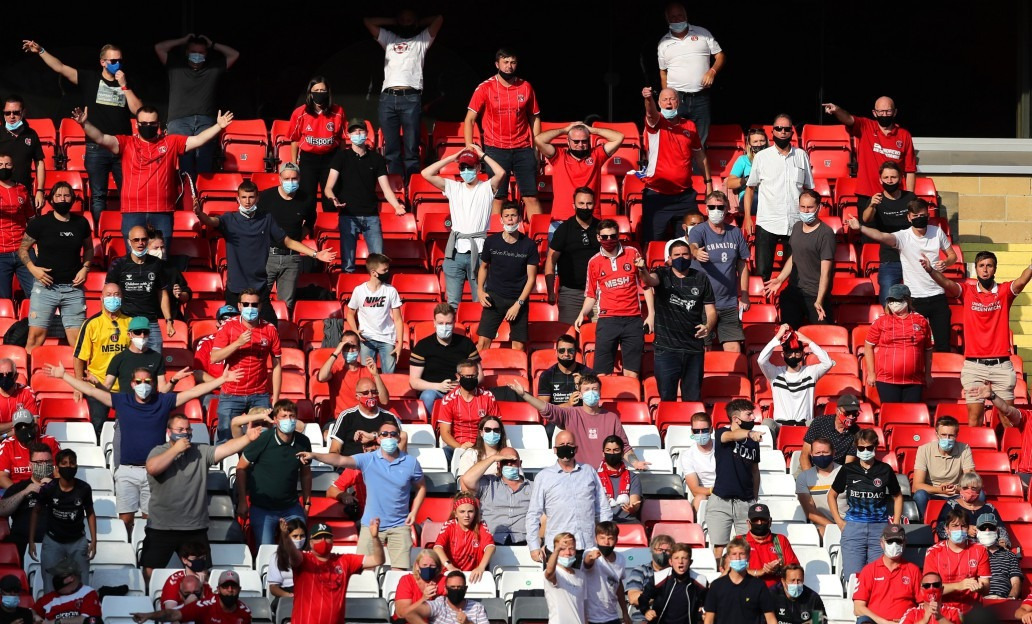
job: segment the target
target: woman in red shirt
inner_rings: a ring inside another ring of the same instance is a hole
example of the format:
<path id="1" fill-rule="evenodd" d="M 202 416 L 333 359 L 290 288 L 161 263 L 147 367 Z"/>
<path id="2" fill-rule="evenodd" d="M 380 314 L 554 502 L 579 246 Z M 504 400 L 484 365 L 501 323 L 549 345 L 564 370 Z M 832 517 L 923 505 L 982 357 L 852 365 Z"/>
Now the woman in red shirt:
<path id="1" fill-rule="evenodd" d="M 420 623 L 421 619 L 415 608 L 425 602 L 429 602 L 438 597 L 446 594 L 442 564 L 436 552 L 429 549 L 422 549 L 414 559 L 412 573 L 401 578 L 397 586 L 394 600 L 396 621 L 415 623 Z"/>
<path id="2" fill-rule="evenodd" d="M 468 579 L 471 583 L 477 583 L 486 570 L 495 548 L 492 534 L 481 518 L 479 500 L 470 492 L 460 491 L 454 497 L 451 519 L 446 522 L 435 541 L 434 550 L 440 557 L 446 572 L 459 570 L 469 572 Z"/>
<path id="3" fill-rule="evenodd" d="M 316 197 L 316 191 L 326 180 L 332 159 L 343 142 L 347 124 L 344 109 L 340 106 L 332 103 L 332 94 L 328 80 L 322 76 L 315 76 L 309 82 L 305 104 L 297 108 L 292 114 L 289 122 L 292 160 L 300 166 L 300 191 L 308 202 Z"/>
<path id="4" fill-rule="evenodd" d="M 931 366 L 933 341 L 928 320 L 913 309 L 910 291 L 905 284 L 896 284 L 888 289 L 885 305 L 885 314 L 877 318 L 868 331 L 864 347 L 864 356 L 867 386 L 876 386 L 881 403 L 921 403 L 924 386 L 931 383 Z M 876 348 L 878 352 L 877 363 L 874 356 Z"/>

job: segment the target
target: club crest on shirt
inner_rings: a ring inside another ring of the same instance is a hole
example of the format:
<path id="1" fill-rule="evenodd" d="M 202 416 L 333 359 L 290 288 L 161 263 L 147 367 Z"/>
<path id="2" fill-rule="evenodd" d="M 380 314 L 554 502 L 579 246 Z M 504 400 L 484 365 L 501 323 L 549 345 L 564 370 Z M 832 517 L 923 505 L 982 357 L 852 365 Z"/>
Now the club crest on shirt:
<path id="1" fill-rule="evenodd" d="M 392 49 L 395 53 L 400 54 L 404 54 L 408 49 L 410 45 L 406 42 L 400 42 L 393 44 Z"/>
<path id="2" fill-rule="evenodd" d="M 27 146 L 31 146 L 31 139 L 29 138 L 27 138 L 23 140 Z"/>
<path id="3" fill-rule="evenodd" d="M 517 97 L 518 102 L 522 102 L 521 103 L 525 101 L 525 95 L 523 94 L 518 94 Z"/>
<path id="4" fill-rule="evenodd" d="M 698 41 L 699 39 L 699 37 L 695 35 L 694 35 L 690 37 L 691 41 Z"/>
<path id="5" fill-rule="evenodd" d="M 911 581 L 910 577 L 906 576 L 902 577 L 902 579 L 903 585 L 909 585 Z"/>
<path id="6" fill-rule="evenodd" d="M 631 267 L 629 263 L 625 263 L 623 266 L 623 270 L 628 271 L 632 270 L 631 269 Z"/>
<path id="7" fill-rule="evenodd" d="M 875 478 L 873 481 L 873 485 L 877 488 L 881 488 L 883 485 L 883 481 L 879 478 Z"/>
<path id="8" fill-rule="evenodd" d="M 326 130 L 333 133 L 335 125 L 333 121 L 329 121 L 326 125 Z"/>
<path id="9" fill-rule="evenodd" d="M 695 287 L 693 287 L 690 292 L 692 296 L 698 296 L 699 294 L 699 289 Z"/>
<path id="10" fill-rule="evenodd" d="M 903 146 L 903 142 L 901 141 L 896 141 L 896 147 L 898 148 L 902 148 Z"/>
<path id="11" fill-rule="evenodd" d="M 263 347 L 267 347 L 268 345 L 268 341 L 266 338 L 262 338 L 261 341 L 261 346 Z"/>
<path id="12" fill-rule="evenodd" d="M 968 561 L 968 563 L 970 568 L 976 568 L 979 562 L 974 559 L 972 559 Z"/>
<path id="13" fill-rule="evenodd" d="M 801 615 L 801 620 L 806 621 L 810 619 L 810 612 L 808 611 L 804 611 Z"/>
<path id="14" fill-rule="evenodd" d="M 592 428 L 588 429 L 588 435 L 589 439 L 597 439 L 598 437 L 598 432 L 597 428 Z"/>
<path id="15" fill-rule="evenodd" d="M 589 157 L 585 159 L 585 164 L 589 165 L 593 165 L 595 163 L 594 162 L 593 158 L 589 156 Z"/>
<path id="16" fill-rule="evenodd" d="M 160 152 L 158 153 L 165 154 L 167 151 L 167 146 L 161 145 L 158 150 Z"/>

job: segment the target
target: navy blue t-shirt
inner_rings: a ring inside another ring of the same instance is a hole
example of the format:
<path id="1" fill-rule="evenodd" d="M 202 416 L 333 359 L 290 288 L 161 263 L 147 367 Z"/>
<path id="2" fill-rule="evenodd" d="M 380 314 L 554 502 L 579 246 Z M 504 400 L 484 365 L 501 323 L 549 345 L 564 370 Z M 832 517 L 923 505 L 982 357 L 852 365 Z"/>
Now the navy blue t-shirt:
<path id="1" fill-rule="evenodd" d="M 504 240 L 503 234 L 497 233 L 486 237 L 480 260 L 489 264 L 487 279 L 484 288 L 489 294 L 493 293 L 508 299 L 517 300 L 528 280 L 527 266 L 539 264 L 539 253 L 536 243 L 525 235 L 519 234 L 516 242 L 511 244 Z"/>
<path id="2" fill-rule="evenodd" d="M 144 465 L 151 450 L 155 447 L 165 443 L 167 420 L 176 405 L 176 393 L 158 393 L 151 399 L 143 403 L 138 402 L 134 393 L 111 393 L 111 401 L 115 411 L 121 437 L 120 464 Z"/>
<path id="3" fill-rule="evenodd" d="M 724 499 L 753 500 L 755 493 L 752 465 L 760 462 L 760 450 L 759 443 L 748 438 L 743 440 L 724 443 L 720 442 L 723 433 L 732 431 L 729 427 L 721 427 L 716 432 L 716 443 L 714 448 L 716 477 L 713 488 L 713 494 Z"/>
<path id="4" fill-rule="evenodd" d="M 286 234 L 269 213 L 260 210 L 249 219 L 237 211 L 219 215 L 219 229 L 226 240 L 227 248 L 228 274 L 227 290 L 238 293 L 247 288 L 260 290 L 266 286 L 266 265 L 269 254 L 269 248 L 273 246 L 282 246 Z"/>

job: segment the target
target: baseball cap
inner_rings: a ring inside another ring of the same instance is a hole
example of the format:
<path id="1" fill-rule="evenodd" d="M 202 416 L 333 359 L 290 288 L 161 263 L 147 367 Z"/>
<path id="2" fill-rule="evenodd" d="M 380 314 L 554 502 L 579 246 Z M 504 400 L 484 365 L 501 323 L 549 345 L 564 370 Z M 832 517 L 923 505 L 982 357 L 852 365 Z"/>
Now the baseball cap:
<path id="1" fill-rule="evenodd" d="M 231 305 L 224 305 L 218 309 L 216 317 L 220 321 L 227 317 L 234 316 L 239 316 L 240 314 L 239 310 L 235 306 Z"/>
<path id="2" fill-rule="evenodd" d="M 323 523 L 318 523 L 311 529 L 310 533 L 310 537 L 314 539 L 321 536 L 328 536 L 332 538 L 332 532 L 327 524 Z"/>
<path id="3" fill-rule="evenodd" d="M 763 519 L 770 520 L 771 518 L 770 512 L 768 506 L 764 504 L 757 504 L 750 507 L 748 514 L 748 518 L 750 521 L 756 519 Z"/>
<path id="4" fill-rule="evenodd" d="M 977 522 L 976 520 L 975 526 L 980 529 L 985 525 L 990 525 L 994 527 L 994 528 L 998 526 L 998 523 L 996 518 L 993 514 L 989 513 L 983 513 L 977 517 Z"/>
<path id="5" fill-rule="evenodd" d="M 837 401 L 837 407 L 842 408 L 847 411 L 856 411 L 860 409 L 860 403 L 855 395 L 851 394 L 846 394 L 839 397 Z"/>
<path id="6" fill-rule="evenodd" d="M 35 417 L 26 409 L 16 410 L 12 419 L 12 425 L 27 424 L 31 425 L 35 423 Z"/>
<path id="7" fill-rule="evenodd" d="M 150 330 L 150 322 L 147 318 L 143 317 L 133 317 L 130 322 L 128 327 L 129 331 Z"/>
<path id="8" fill-rule="evenodd" d="M 347 131 L 349 132 L 354 128 L 358 127 L 366 131 L 368 127 L 365 119 L 357 118 L 352 118 L 348 123 Z"/>
<path id="9" fill-rule="evenodd" d="M 887 300 L 902 300 L 911 297 L 911 290 L 904 284 L 894 284 L 887 290 L 886 297 Z"/>
<path id="10" fill-rule="evenodd" d="M 24 589 L 20 580 L 15 575 L 6 575 L 0 579 L 0 591 L 7 593 L 21 593 Z"/>
<path id="11" fill-rule="evenodd" d="M 782 344 L 782 348 L 783 352 L 802 352 L 804 348 L 795 331 L 790 331 L 783 337 Z"/>
<path id="12" fill-rule="evenodd" d="M 479 165 L 480 157 L 473 150 L 467 149 L 459 153 L 457 160 L 459 165 L 470 165 L 475 167 Z"/>
<path id="13" fill-rule="evenodd" d="M 224 570 L 219 576 L 217 584 L 220 586 L 225 583 L 230 582 L 234 583 L 239 586 L 240 584 L 240 578 L 238 573 L 232 570 Z"/>
<path id="14" fill-rule="evenodd" d="M 888 540 L 893 539 L 900 539 L 906 542 L 906 533 L 903 527 L 898 524 L 889 524 L 884 529 L 882 533 L 882 539 Z"/>

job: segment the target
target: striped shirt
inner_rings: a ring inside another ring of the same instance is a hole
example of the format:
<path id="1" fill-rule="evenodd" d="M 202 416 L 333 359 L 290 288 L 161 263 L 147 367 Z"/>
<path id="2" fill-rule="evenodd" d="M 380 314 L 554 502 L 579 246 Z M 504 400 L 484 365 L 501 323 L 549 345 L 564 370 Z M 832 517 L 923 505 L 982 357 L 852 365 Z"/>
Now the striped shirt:
<path id="1" fill-rule="evenodd" d="M 26 224 L 35 214 L 34 205 L 29 200 L 28 192 L 25 186 L 20 184 L 14 184 L 8 187 L 0 184 L 0 253 L 11 253 L 17 251 L 24 236 Z"/>
<path id="2" fill-rule="evenodd" d="M 771 385 L 773 398 L 773 419 L 779 422 L 804 422 L 808 424 L 813 420 L 814 392 L 817 381 L 831 369 L 835 363 L 820 346 L 813 342 L 809 343 L 809 349 L 819 360 L 818 364 L 802 366 L 798 372 L 788 370 L 787 366 L 778 366 L 771 363 L 770 358 L 775 348 L 781 343 L 775 338 L 770 341 L 759 354 L 758 363 L 764 375 Z"/>
<path id="3" fill-rule="evenodd" d="M 179 189 L 179 180 L 177 170 L 179 156 L 186 152 L 186 136 L 165 134 L 152 143 L 136 136 L 116 135 L 121 156 L 123 179 L 121 187 L 121 212 L 126 213 L 173 212 Z"/>
<path id="4" fill-rule="evenodd" d="M 893 384 L 925 384 L 926 366 L 926 353 L 933 348 L 933 338 L 927 318 L 916 312 L 901 317 L 893 314 L 885 314 L 877 318 L 869 329 L 865 343 L 877 348 L 876 367 L 876 378 L 878 382 Z"/>
<path id="5" fill-rule="evenodd" d="M 341 106 L 334 104 L 324 113 L 317 115 L 312 115 L 306 111 L 306 107 L 302 105 L 295 110 L 290 118 L 288 141 L 297 142 L 299 151 L 315 154 L 324 154 L 336 151 L 342 143 L 346 128 L 346 119 L 344 110 Z"/>
<path id="6" fill-rule="evenodd" d="M 224 361 L 232 368 L 242 373 L 241 381 L 224 383 L 221 389 L 223 395 L 243 396 L 269 393 L 270 374 L 267 365 L 268 357 L 279 358 L 282 354 L 277 326 L 260 319 L 252 327 L 245 327 L 240 316 L 229 319 L 217 332 L 212 347 L 213 351 L 227 347 L 238 339 L 246 330 L 251 329 L 251 334 L 249 343 L 238 349 Z"/>
<path id="7" fill-rule="evenodd" d="M 989 561 L 992 574 L 990 582 L 988 595 L 1005 598 L 1011 595 L 1011 578 L 1024 579 L 1020 564 L 1020 556 L 1004 548 L 998 547 L 994 550 L 989 550 Z"/>
<path id="8" fill-rule="evenodd" d="M 497 76 L 492 76 L 477 87 L 467 108 L 480 115 L 485 146 L 490 146 L 501 149 L 515 149 L 532 147 L 531 119 L 541 114 L 531 84 L 522 78 L 515 78 L 509 86 L 503 86 Z"/>

